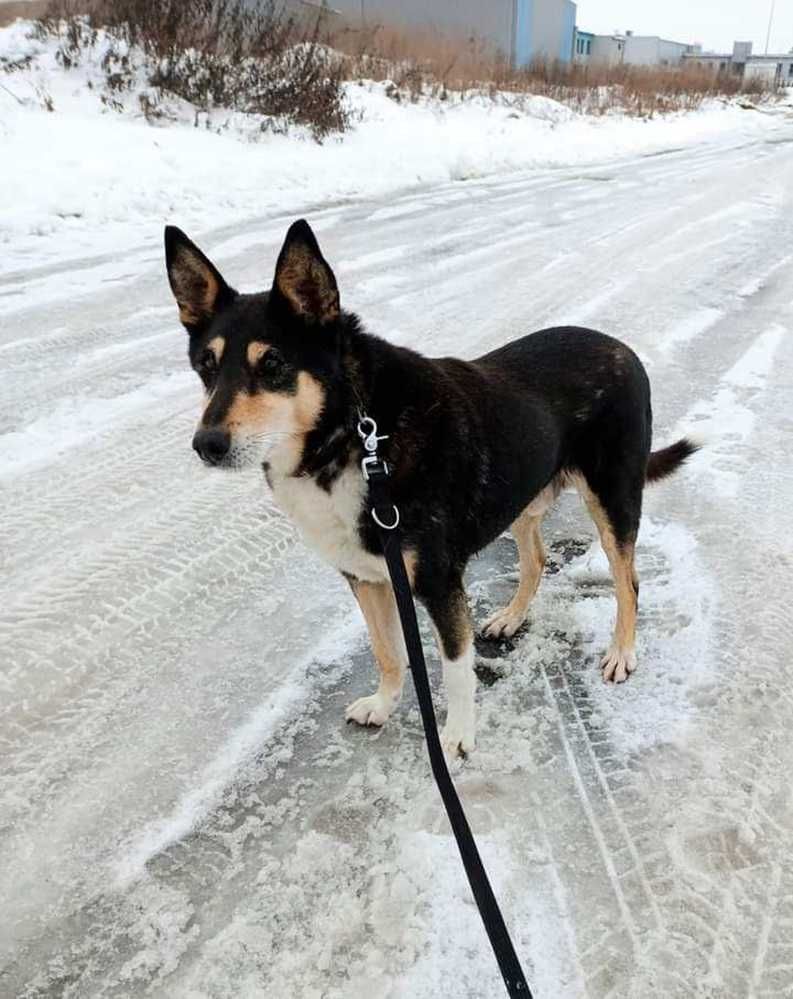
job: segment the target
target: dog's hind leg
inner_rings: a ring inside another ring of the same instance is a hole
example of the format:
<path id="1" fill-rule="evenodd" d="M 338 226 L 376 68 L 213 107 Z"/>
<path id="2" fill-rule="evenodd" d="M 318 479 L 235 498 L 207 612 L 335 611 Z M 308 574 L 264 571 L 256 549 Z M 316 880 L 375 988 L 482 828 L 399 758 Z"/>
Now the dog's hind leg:
<path id="1" fill-rule="evenodd" d="M 597 527 L 602 545 L 608 559 L 615 585 L 617 602 L 617 618 L 612 640 L 608 651 L 601 661 L 604 681 L 624 682 L 636 668 L 635 640 L 639 585 L 634 560 L 641 492 L 636 510 L 635 524 L 621 530 L 619 534 L 615 531 L 614 519 L 596 494 L 583 481 L 576 484 Z M 621 507 L 622 518 L 635 505 L 629 503 Z M 629 521 L 635 518 L 628 516 Z"/>
<path id="2" fill-rule="evenodd" d="M 356 580 L 349 580 L 365 618 L 373 650 L 380 672 L 380 681 L 377 691 L 350 704 L 346 710 L 346 719 L 365 726 L 383 726 L 401 698 L 407 660 L 407 655 L 393 591 L 390 583 L 373 583 Z"/>
<path id="3" fill-rule="evenodd" d="M 526 619 L 529 606 L 539 586 L 546 559 L 540 528 L 544 514 L 552 504 L 559 492 L 559 484 L 555 482 L 545 488 L 522 512 L 510 527 L 518 548 L 520 572 L 519 585 L 510 603 L 493 614 L 484 623 L 482 632 L 485 637 L 495 639 L 513 636 Z"/>

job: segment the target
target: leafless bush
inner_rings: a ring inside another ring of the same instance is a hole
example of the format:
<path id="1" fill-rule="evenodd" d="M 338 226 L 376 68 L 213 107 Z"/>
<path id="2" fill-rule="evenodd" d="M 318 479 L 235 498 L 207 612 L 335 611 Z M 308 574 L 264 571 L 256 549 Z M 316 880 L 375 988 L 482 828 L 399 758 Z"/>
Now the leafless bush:
<path id="1" fill-rule="evenodd" d="M 343 96 L 344 68 L 323 43 L 323 25 L 320 16 L 312 22 L 288 14 L 276 0 L 255 5 L 238 0 L 90 0 L 79 5 L 84 14 L 78 14 L 73 0 L 57 0 L 40 23 L 40 30 L 60 37 L 58 57 L 66 69 L 80 61 L 84 49 L 95 45 L 100 27 L 114 40 L 102 59 L 105 76 L 104 103 L 120 107 L 120 96 L 135 85 L 140 67 L 133 65 L 129 52 L 142 53 L 145 82 L 152 91 L 142 96 L 141 109 L 149 121 L 159 117 L 158 96 L 175 96 L 193 104 L 201 113 L 221 108 L 264 116 L 275 129 L 283 130 L 293 123 L 306 126 L 317 140 L 349 127 L 349 115 Z"/>

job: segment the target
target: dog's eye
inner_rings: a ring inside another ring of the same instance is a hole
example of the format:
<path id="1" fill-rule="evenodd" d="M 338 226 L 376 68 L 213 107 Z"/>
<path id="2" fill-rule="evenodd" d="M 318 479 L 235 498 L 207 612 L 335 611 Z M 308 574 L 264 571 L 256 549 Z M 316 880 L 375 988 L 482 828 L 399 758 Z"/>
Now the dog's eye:
<path id="1" fill-rule="evenodd" d="M 213 379 L 217 371 L 217 360 L 215 354 L 210 350 L 205 350 L 198 358 L 196 364 L 196 369 L 199 375 L 206 384 Z"/>
<path id="2" fill-rule="evenodd" d="M 198 366 L 200 369 L 209 373 L 213 372 L 217 366 L 217 363 L 215 355 L 212 351 L 208 350 L 203 352 L 198 361 Z"/>
<path id="3" fill-rule="evenodd" d="M 273 373 L 280 370 L 284 364 L 284 359 L 280 353 L 274 348 L 270 348 L 262 357 L 259 362 L 259 369 L 265 373 Z"/>

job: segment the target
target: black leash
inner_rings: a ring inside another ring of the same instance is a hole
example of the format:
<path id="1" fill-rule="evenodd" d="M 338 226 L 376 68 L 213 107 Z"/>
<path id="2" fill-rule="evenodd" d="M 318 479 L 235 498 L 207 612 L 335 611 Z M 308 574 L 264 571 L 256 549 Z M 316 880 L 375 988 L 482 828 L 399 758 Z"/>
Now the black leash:
<path id="1" fill-rule="evenodd" d="M 471 830 L 448 770 L 440 741 L 413 598 L 402 554 L 399 511 L 390 496 L 388 465 L 377 454 L 378 444 L 377 427 L 372 419 L 362 415 L 358 427 L 367 455 L 362 462 L 363 473 L 368 485 L 370 511 L 378 529 L 397 604 L 424 729 L 432 771 L 446 810 L 454 834 L 469 883 L 502 975 L 508 995 L 520 999 L 532 999 L 531 993 L 482 862 Z"/>

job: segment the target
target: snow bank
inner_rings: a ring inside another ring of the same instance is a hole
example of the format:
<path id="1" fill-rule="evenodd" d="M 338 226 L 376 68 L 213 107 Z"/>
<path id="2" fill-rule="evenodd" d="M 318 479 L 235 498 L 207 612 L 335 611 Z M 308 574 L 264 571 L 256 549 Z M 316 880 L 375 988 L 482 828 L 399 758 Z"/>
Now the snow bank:
<path id="1" fill-rule="evenodd" d="M 377 197 L 402 188 L 475 178 L 519 170 L 586 164 L 656 152 L 707 141 L 732 131 L 753 135 L 773 127 L 774 117 L 715 102 L 702 110 L 649 121 L 615 116 L 585 118 L 546 98 L 494 101 L 484 97 L 465 101 L 394 103 L 381 83 L 348 84 L 347 97 L 358 123 L 350 133 L 320 145 L 298 132 L 288 136 L 263 133 L 255 121 L 217 111 L 210 121 L 184 105 L 171 107 L 175 120 L 160 128 L 148 124 L 132 99 L 123 115 L 102 105 L 98 86 L 101 45 L 88 63 L 66 72 L 55 60 L 55 42 L 31 37 L 31 22 L 19 21 L 0 32 L 0 57 L 15 60 L 32 57 L 27 68 L 3 75 L 0 93 L 0 189 L 4 201 L 0 224 L 0 272 L 159 241 L 161 224 L 172 220 L 196 232 L 252 216 L 296 212 L 313 205 L 360 197 Z"/>

